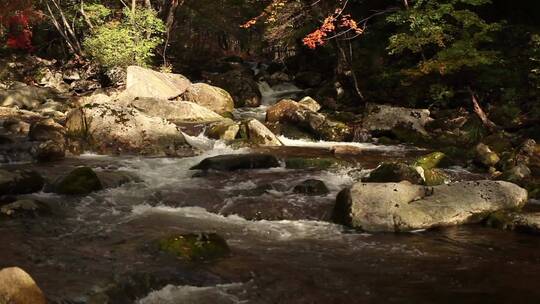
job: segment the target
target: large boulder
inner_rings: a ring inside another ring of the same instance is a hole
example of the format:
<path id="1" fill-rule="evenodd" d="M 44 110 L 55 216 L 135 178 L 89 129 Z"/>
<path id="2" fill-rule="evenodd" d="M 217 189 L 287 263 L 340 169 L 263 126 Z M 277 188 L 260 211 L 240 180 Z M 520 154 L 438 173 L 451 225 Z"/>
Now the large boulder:
<path id="1" fill-rule="evenodd" d="M 284 99 L 269 107 L 266 112 L 266 121 L 271 123 L 274 122 L 291 122 L 293 123 L 298 121 L 298 115 L 296 112 L 301 108 L 299 104 L 295 101 L 290 99 Z"/>
<path id="2" fill-rule="evenodd" d="M 230 155 L 222 155 L 206 158 L 197 165 L 189 169 L 192 170 L 203 170 L 232 171 L 243 169 L 263 169 L 276 167 L 280 166 L 278 159 L 274 155 L 260 154 L 232 154 Z"/>
<path id="3" fill-rule="evenodd" d="M 0 303 L 4 304 L 45 304 L 46 300 L 42 291 L 30 275 L 20 268 L 16 267 L 11 267 L 0 270 Z"/>
<path id="4" fill-rule="evenodd" d="M 43 188 L 44 181 L 40 174 L 34 171 L 26 170 L 19 170 L 9 171 L 0 169 L 0 195 L 13 194 L 22 194 L 31 193 L 39 191 Z"/>
<path id="5" fill-rule="evenodd" d="M 207 108 L 219 114 L 233 111 L 234 107 L 234 103 L 233 99 L 229 93 L 223 89 L 218 87 L 203 83 L 195 83 L 190 86 L 182 96 L 182 99 L 188 101 L 192 102 Z"/>
<path id="6" fill-rule="evenodd" d="M 90 148 L 99 153 L 107 154 L 128 153 L 133 153 L 149 155 L 184 155 L 188 146 L 184 137 L 177 126 L 163 118 L 149 116 L 132 107 L 112 104 L 99 104 L 95 105 L 91 104 L 69 112 L 66 122 L 68 136 L 86 141 Z"/>
<path id="7" fill-rule="evenodd" d="M 338 196 L 333 215 L 334 221 L 366 231 L 404 231 L 479 222 L 486 218 L 489 214 L 501 210 L 521 208 L 527 202 L 527 191 L 514 184 L 508 182 L 483 180 L 462 182 L 453 184 L 430 187 L 415 185 L 408 182 L 394 183 L 355 183 L 351 188 L 343 190 Z"/>
<path id="8" fill-rule="evenodd" d="M 261 94 L 258 85 L 251 74 L 241 70 L 233 70 L 222 74 L 212 75 L 208 77 L 212 84 L 222 88 L 229 92 L 234 99 L 235 107 L 258 107 L 261 103 Z"/>
<path id="9" fill-rule="evenodd" d="M 248 139 L 250 143 L 259 146 L 281 146 L 283 145 L 280 140 L 276 136 L 276 135 L 269 130 L 264 124 L 259 121 L 255 119 L 250 119 L 246 124 Z"/>
<path id="10" fill-rule="evenodd" d="M 163 99 L 175 99 L 185 92 L 191 83 L 187 78 L 179 74 L 157 72 L 152 70 L 136 66 L 129 66 L 127 70 L 126 91 L 135 97 L 141 97 Z"/>
<path id="11" fill-rule="evenodd" d="M 391 131 L 397 127 L 409 129 L 423 135 L 427 135 L 427 132 L 425 128 L 426 124 L 432 120 L 430 117 L 430 111 L 426 109 L 414 109 L 384 105 L 368 104 L 364 116 L 363 127 L 370 131 Z"/>
<path id="12" fill-rule="evenodd" d="M 193 102 L 181 101 L 172 101 L 160 99 L 146 98 L 138 98 L 130 102 L 131 105 L 142 112 L 150 116 L 163 118 L 174 123 L 193 122 L 211 122 L 223 120 L 225 118 L 209 109 Z"/>

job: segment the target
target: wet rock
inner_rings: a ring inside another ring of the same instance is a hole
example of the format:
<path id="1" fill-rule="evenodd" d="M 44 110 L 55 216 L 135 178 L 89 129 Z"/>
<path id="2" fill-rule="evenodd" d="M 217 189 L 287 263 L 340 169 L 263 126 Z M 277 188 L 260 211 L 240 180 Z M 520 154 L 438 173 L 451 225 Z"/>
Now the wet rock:
<path id="1" fill-rule="evenodd" d="M 343 123 L 329 119 L 325 115 L 316 112 L 301 104 L 289 99 L 285 99 L 272 106 L 267 110 L 266 119 L 267 122 L 273 122 L 288 123 L 300 126 L 304 129 L 314 134 L 317 138 L 330 141 L 344 141 L 348 139 L 352 136 L 352 130 L 350 127 Z"/>
<path id="2" fill-rule="evenodd" d="M 308 179 L 297 185 L 293 188 L 293 192 L 313 196 L 325 195 L 329 193 L 329 191 L 324 182 L 319 180 L 313 179 Z"/>
<path id="3" fill-rule="evenodd" d="M 329 120 L 331 119 L 326 119 L 323 124 L 319 125 L 320 126 L 312 129 L 317 134 L 320 139 L 328 141 L 335 141 L 337 142 L 350 141 L 351 134 L 352 130 L 349 126 L 341 122 L 335 121 Z M 308 117 L 314 117 L 312 114 Z M 312 120 L 310 120 L 310 127 L 311 125 Z"/>
<path id="4" fill-rule="evenodd" d="M 11 267 L 0 270 L 0 303 L 13 304 L 46 304 L 46 300 L 42 291 L 30 275 L 20 268 L 16 267 Z"/>
<path id="5" fill-rule="evenodd" d="M 115 170 L 105 170 L 96 172 L 103 189 L 114 188 L 121 186 L 125 184 L 135 182 L 133 183 L 141 182 L 140 178 L 131 172 Z"/>
<path id="6" fill-rule="evenodd" d="M 28 135 L 30 128 L 30 124 L 26 122 L 16 119 L 12 118 L 10 119 L 6 119 L 3 123 L 3 127 L 8 131 L 13 134 L 24 135 Z"/>
<path id="7" fill-rule="evenodd" d="M 227 119 L 220 122 L 215 123 L 207 127 L 205 131 L 205 135 L 210 138 L 215 139 L 219 139 L 227 141 L 231 141 L 236 138 L 239 131 L 240 127 L 239 123 L 232 121 L 234 120 Z"/>
<path id="8" fill-rule="evenodd" d="M 146 155 L 181 155 L 192 154 L 191 149 L 177 126 L 163 118 L 149 116 L 132 107 L 128 107 L 112 104 L 99 104 L 95 105 L 88 105 L 70 112 L 66 121 L 66 127 L 68 136 L 74 139 L 84 140 L 93 151 L 104 154 L 127 153 L 136 153 Z"/>
<path id="9" fill-rule="evenodd" d="M 209 78 L 212 84 L 225 89 L 233 98 L 235 107 L 258 107 L 261 103 L 261 94 L 257 84 L 252 75 L 241 70 L 233 70 L 222 74 L 214 75 L 210 75 Z"/>
<path id="10" fill-rule="evenodd" d="M 31 126 L 28 136 L 31 141 L 40 141 L 40 143 L 32 149 L 32 153 L 35 159 L 41 162 L 49 162 L 63 159 L 65 156 L 66 144 L 65 135 L 66 133 L 64 127 L 57 123 L 52 119 L 46 119 L 37 122 Z"/>
<path id="11" fill-rule="evenodd" d="M 265 154 L 233 154 L 229 155 L 221 155 L 204 159 L 197 165 L 191 168 L 190 170 L 207 170 L 230 171 L 245 169 L 266 169 L 280 166 L 278 159 L 274 156 Z"/>
<path id="12" fill-rule="evenodd" d="M 59 179 L 53 186 L 53 192 L 61 194 L 74 195 L 82 195 L 86 194 L 103 189 L 102 183 L 97 175 L 91 168 L 87 167 L 80 167 L 75 169 L 65 176 Z"/>
<path id="13" fill-rule="evenodd" d="M 192 83 L 185 77 L 179 74 L 157 72 L 152 70 L 136 66 L 129 66 L 127 70 L 126 91 L 134 97 L 162 99 L 166 100 L 176 98 L 183 94 Z"/>
<path id="14" fill-rule="evenodd" d="M 480 143 L 475 147 L 476 153 L 476 161 L 480 164 L 489 168 L 494 166 L 500 161 L 500 157 L 487 146 L 484 144 Z"/>
<path id="15" fill-rule="evenodd" d="M 208 84 L 202 83 L 196 83 L 192 84 L 183 94 L 181 99 L 192 102 L 209 109 L 219 114 L 230 112 L 234 109 L 234 102 L 232 96 L 228 92 L 223 89 Z"/>
<path id="16" fill-rule="evenodd" d="M 486 224 L 488 226 L 505 230 L 513 230 L 533 233 L 537 234 L 540 233 L 540 213 L 537 212 L 533 213 L 511 212 L 503 211 L 492 213 L 487 219 Z"/>
<path id="17" fill-rule="evenodd" d="M 498 211 L 520 208 L 527 202 L 527 191 L 514 184 L 500 181 L 482 181 L 466 182 L 430 187 L 413 185 L 408 182 L 394 183 L 355 183 L 351 188 L 343 190 L 339 195 L 333 213 L 333 221 L 367 231 L 404 231 L 479 222 L 486 218 L 489 214 Z"/>
<path id="18" fill-rule="evenodd" d="M 359 155 L 363 153 L 362 149 L 358 147 L 349 145 L 339 145 L 331 147 L 331 152 L 335 155 Z"/>
<path id="19" fill-rule="evenodd" d="M 260 146 L 281 146 L 283 145 L 279 139 L 263 124 L 259 121 L 255 119 L 252 119 L 248 121 L 247 120 L 246 125 L 249 142 L 255 145 Z"/>
<path id="20" fill-rule="evenodd" d="M 22 199 L 11 203 L 4 205 L 0 208 L 0 214 L 11 217 L 34 216 L 50 214 L 51 210 L 49 206 L 42 202 L 32 199 Z"/>
<path id="21" fill-rule="evenodd" d="M 396 162 L 391 162 L 389 163 L 384 163 L 382 164 L 370 173 L 369 177 L 363 179 L 364 182 L 373 183 L 386 183 L 393 182 L 397 183 L 403 181 L 407 181 L 413 184 L 423 184 L 424 181 L 422 177 L 419 172 L 412 167 L 404 163 Z"/>
<path id="22" fill-rule="evenodd" d="M 174 101 L 146 98 L 139 98 L 128 103 L 133 106 L 133 107 L 150 116 L 162 118 L 175 123 L 194 122 L 211 122 L 223 120 L 224 117 L 209 109 L 195 103 L 184 101 Z"/>
<path id="23" fill-rule="evenodd" d="M 287 157 L 285 160 L 285 164 L 287 169 L 312 169 L 323 170 L 328 169 L 334 167 L 339 167 L 347 165 L 347 163 L 343 161 L 339 160 L 335 158 L 323 157 L 314 158 L 306 157 Z"/>
<path id="24" fill-rule="evenodd" d="M 294 124 L 290 123 L 283 123 L 280 122 L 276 123 L 266 123 L 266 125 L 274 134 L 279 135 L 285 136 L 286 138 L 293 139 L 300 139 L 310 141 L 315 141 L 316 137 L 312 134 L 306 130 L 301 128 Z"/>
<path id="25" fill-rule="evenodd" d="M 284 99 L 269 107 L 266 112 L 266 122 L 297 122 L 297 116 L 295 112 L 300 109 L 300 105 L 293 100 L 289 99 Z"/>
<path id="26" fill-rule="evenodd" d="M 427 132 L 425 128 L 426 124 L 431 121 L 430 115 L 430 111 L 426 109 L 416 109 L 397 107 L 382 105 L 368 104 L 365 111 L 363 125 L 364 128 L 370 131 L 391 131 L 397 127 L 401 127 L 413 131 L 422 135 L 427 135 Z"/>
<path id="27" fill-rule="evenodd" d="M 39 191 L 43 188 L 44 181 L 40 174 L 34 171 L 28 170 L 19 170 L 9 171 L 0 169 L 0 195 L 11 194 L 22 194 L 31 193 Z"/>
<path id="28" fill-rule="evenodd" d="M 216 233 L 202 233 L 196 234 L 190 233 L 192 234 L 183 234 L 166 238 L 159 241 L 159 248 L 163 251 L 181 258 L 188 259 L 194 261 L 209 260 L 224 257 L 230 254 L 230 250 L 226 240 Z"/>

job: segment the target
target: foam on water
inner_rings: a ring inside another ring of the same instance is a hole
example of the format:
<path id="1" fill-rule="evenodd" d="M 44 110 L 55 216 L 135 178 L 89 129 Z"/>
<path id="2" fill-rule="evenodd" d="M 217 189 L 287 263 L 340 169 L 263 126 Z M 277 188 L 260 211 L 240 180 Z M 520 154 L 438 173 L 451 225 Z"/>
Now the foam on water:
<path id="1" fill-rule="evenodd" d="M 336 240 L 342 237 L 342 226 L 327 222 L 302 220 L 290 221 L 291 220 L 273 221 L 262 220 L 260 221 L 249 221 L 239 216 L 235 215 L 225 216 L 209 212 L 203 208 L 197 207 L 184 207 L 178 208 L 162 206 L 138 205 L 133 207 L 132 214 L 133 218 L 148 216 L 146 215 L 166 214 L 178 217 L 181 224 L 183 221 L 179 219 L 196 219 L 198 223 L 218 224 L 221 229 L 242 231 L 245 234 L 249 234 L 264 238 L 269 241 L 285 241 L 305 239 Z"/>
<path id="2" fill-rule="evenodd" d="M 403 146 L 397 146 L 395 145 L 391 146 L 381 145 L 377 145 L 369 143 L 347 142 L 321 141 L 309 141 L 301 139 L 291 139 L 284 136 L 278 136 L 278 138 L 284 145 L 289 146 L 301 147 L 322 148 L 329 148 L 337 146 L 351 146 L 366 150 L 394 151 L 403 151 L 412 149 L 414 148 Z"/>
<path id="3" fill-rule="evenodd" d="M 243 283 L 231 283 L 212 286 L 201 287 L 193 286 L 178 286 L 168 285 L 161 289 L 150 293 L 145 297 L 135 302 L 138 304 L 175 304 L 179 303 L 188 304 L 232 304 L 247 303 L 247 301 L 243 301 L 239 298 L 238 294 L 245 292 Z"/>

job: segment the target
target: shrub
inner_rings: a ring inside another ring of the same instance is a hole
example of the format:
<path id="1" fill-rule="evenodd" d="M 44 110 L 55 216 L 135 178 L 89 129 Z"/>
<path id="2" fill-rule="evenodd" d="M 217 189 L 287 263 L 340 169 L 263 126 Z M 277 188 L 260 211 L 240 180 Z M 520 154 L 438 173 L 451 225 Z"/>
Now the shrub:
<path id="1" fill-rule="evenodd" d="M 139 9 L 134 13 L 125 8 L 121 21 L 112 21 L 101 25 L 95 28 L 93 32 L 85 39 L 83 44 L 86 52 L 104 66 L 109 68 L 118 66 L 122 67 L 135 64 L 136 65 L 144 66 L 148 64 L 153 56 L 155 48 L 163 42 L 162 36 L 165 31 L 165 27 L 162 21 L 157 17 L 157 13 L 150 9 Z"/>

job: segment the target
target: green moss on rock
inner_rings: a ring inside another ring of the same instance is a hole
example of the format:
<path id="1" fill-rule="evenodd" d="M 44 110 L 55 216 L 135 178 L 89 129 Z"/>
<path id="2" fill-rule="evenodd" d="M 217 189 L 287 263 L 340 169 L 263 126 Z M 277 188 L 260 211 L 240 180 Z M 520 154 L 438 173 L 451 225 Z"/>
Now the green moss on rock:
<path id="1" fill-rule="evenodd" d="M 91 193 L 91 192 L 100 190 L 103 188 L 101 182 L 95 172 L 91 168 L 87 167 L 79 167 L 72 171 L 66 176 L 61 179 L 54 187 L 55 192 L 60 194 L 77 195 L 81 195 Z"/>
<path id="2" fill-rule="evenodd" d="M 159 248 L 163 251 L 174 255 L 180 258 L 188 259 L 193 261 L 214 259 L 226 256 L 231 252 L 225 239 L 215 233 L 201 233 L 197 234 L 191 233 L 189 234 L 182 234 L 169 237 L 159 241 Z"/>

